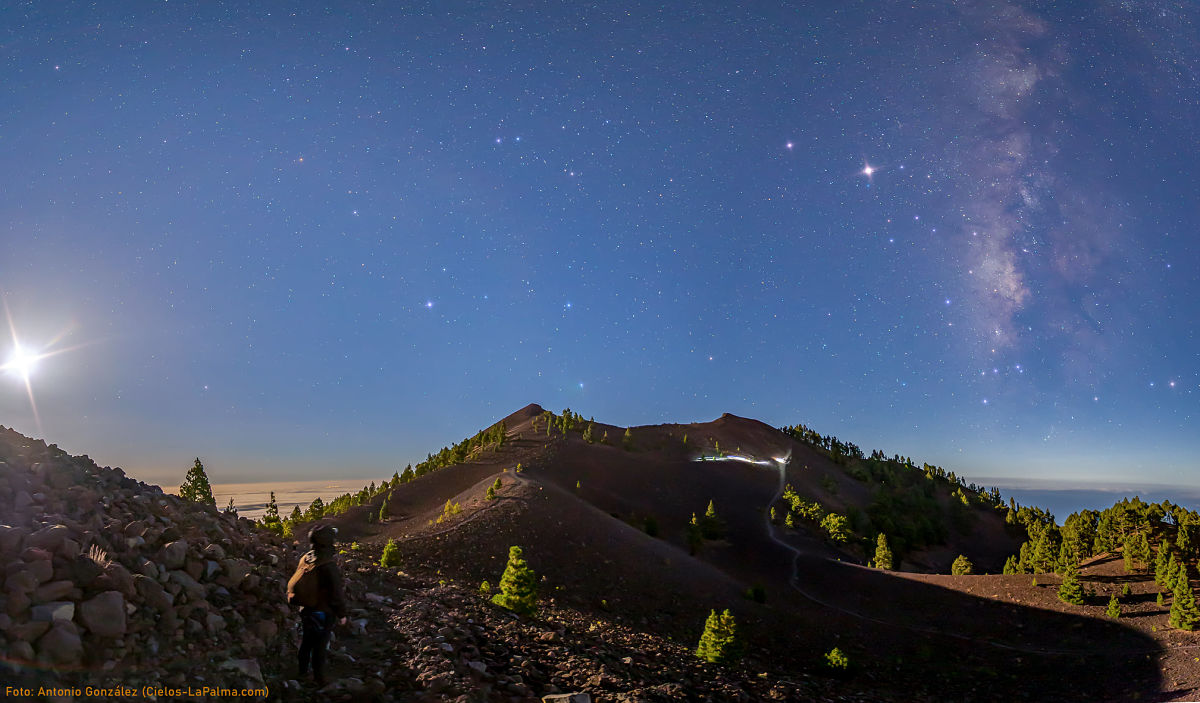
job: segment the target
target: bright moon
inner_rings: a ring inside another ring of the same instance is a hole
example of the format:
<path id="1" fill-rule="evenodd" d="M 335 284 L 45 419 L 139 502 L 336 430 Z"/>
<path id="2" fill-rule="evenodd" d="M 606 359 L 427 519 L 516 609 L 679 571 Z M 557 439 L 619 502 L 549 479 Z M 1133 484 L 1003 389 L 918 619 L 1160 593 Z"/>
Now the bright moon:
<path id="1" fill-rule="evenodd" d="M 39 357 L 35 354 L 29 352 L 17 345 L 14 349 L 8 361 L 3 368 L 27 381 L 32 373 L 35 367 Z"/>

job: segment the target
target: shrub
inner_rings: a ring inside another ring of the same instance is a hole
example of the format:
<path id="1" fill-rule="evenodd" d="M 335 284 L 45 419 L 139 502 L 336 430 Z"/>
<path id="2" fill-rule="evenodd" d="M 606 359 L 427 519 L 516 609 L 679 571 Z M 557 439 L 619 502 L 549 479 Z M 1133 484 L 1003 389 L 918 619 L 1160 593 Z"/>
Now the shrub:
<path id="1" fill-rule="evenodd" d="M 835 513 L 829 513 L 821 520 L 820 525 L 830 540 L 835 543 L 845 543 L 850 537 L 847 520 L 845 516 Z"/>
<path id="2" fill-rule="evenodd" d="M 1131 588 L 1129 584 L 1125 583 L 1121 590 L 1121 598 L 1129 598 L 1131 595 Z"/>
<path id="3" fill-rule="evenodd" d="M 766 593 L 765 588 L 761 583 L 756 583 L 747 589 L 745 593 L 745 597 L 757 603 L 766 603 Z"/>
<path id="4" fill-rule="evenodd" d="M 1118 598 L 1116 594 L 1113 594 L 1108 603 L 1106 610 L 1106 615 L 1111 618 L 1115 619 L 1119 619 L 1122 613 Z"/>
<path id="5" fill-rule="evenodd" d="M 383 550 L 380 562 L 380 566 L 384 568 L 398 567 L 400 564 L 399 545 L 390 537 Z"/>
<path id="6" fill-rule="evenodd" d="M 496 495 L 495 491 L 494 486 L 489 486 L 485 496 L 487 500 L 496 500 Z"/>
<path id="7" fill-rule="evenodd" d="M 955 560 L 951 567 L 951 575 L 971 575 L 973 568 L 973 563 L 964 555 L 960 554 Z"/>
<path id="8" fill-rule="evenodd" d="M 485 597 L 489 595 L 491 590 L 491 586 L 488 580 L 484 579 L 481 583 L 478 590 L 480 595 Z"/>
<path id="9" fill-rule="evenodd" d="M 735 621 L 730 611 L 727 609 L 719 615 L 714 609 L 710 612 L 697 648 L 695 652 L 696 656 L 710 663 L 725 663 L 735 660 L 740 654 Z"/>
<path id="10" fill-rule="evenodd" d="M 834 647 L 832 650 L 824 655 L 824 662 L 826 667 L 837 672 L 843 672 L 849 669 L 849 659 L 838 647 Z"/>
<path id="11" fill-rule="evenodd" d="M 520 614 L 531 616 L 536 614 L 536 577 L 523 558 L 521 547 L 511 546 L 507 565 L 499 584 L 499 592 L 493 596 L 492 602 Z"/>

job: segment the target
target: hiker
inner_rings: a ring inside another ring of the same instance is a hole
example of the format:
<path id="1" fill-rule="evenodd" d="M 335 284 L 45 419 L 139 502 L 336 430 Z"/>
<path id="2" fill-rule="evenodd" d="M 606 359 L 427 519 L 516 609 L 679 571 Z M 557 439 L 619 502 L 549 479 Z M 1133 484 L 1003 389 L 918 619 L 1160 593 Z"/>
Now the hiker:
<path id="1" fill-rule="evenodd" d="M 287 596 L 289 605 L 301 607 L 300 613 L 303 635 L 299 651 L 299 678 L 306 677 L 310 664 L 317 686 L 325 685 L 325 657 L 334 619 L 344 626 L 346 612 L 340 572 L 334 560 L 334 544 L 338 528 L 328 525 L 318 525 L 309 532 L 309 540 L 313 548 L 302 557 L 288 584 Z"/>

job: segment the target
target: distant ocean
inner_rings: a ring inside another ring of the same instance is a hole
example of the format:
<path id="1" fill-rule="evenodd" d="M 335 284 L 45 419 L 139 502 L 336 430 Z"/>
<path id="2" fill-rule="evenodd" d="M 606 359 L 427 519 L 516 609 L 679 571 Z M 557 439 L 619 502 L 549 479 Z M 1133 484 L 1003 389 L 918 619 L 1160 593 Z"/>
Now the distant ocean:
<path id="1" fill-rule="evenodd" d="M 1062 482 L 986 478 L 973 480 L 979 485 L 998 487 L 1006 502 L 1010 496 L 1023 505 L 1037 506 L 1049 510 L 1060 525 L 1071 513 L 1086 509 L 1103 510 L 1123 498 L 1137 496 L 1148 502 L 1170 501 L 1194 510 L 1200 509 L 1200 486 L 1182 486 L 1115 484 L 1083 484 L 1069 485 Z M 240 516 L 257 519 L 263 516 L 270 492 L 274 491 L 281 516 L 287 516 L 297 504 L 304 511 L 318 495 L 325 502 L 346 493 L 354 493 L 373 482 L 379 484 L 383 478 L 350 478 L 337 480 L 212 484 L 218 508 L 225 508 L 231 496 Z"/>
<path id="2" fill-rule="evenodd" d="M 994 485 L 999 489 L 1006 502 L 1011 495 L 1020 505 L 1040 507 L 1050 511 L 1060 525 L 1072 513 L 1087 509 L 1102 510 L 1125 498 L 1140 497 L 1143 501 L 1156 503 L 1166 500 L 1192 510 L 1200 509 L 1200 486 L 1137 485 L 1133 484 L 1080 484 L 1068 487 L 1061 482 L 1017 481 L 1010 479 L 984 479 L 982 484 L 990 487 Z"/>
<path id="3" fill-rule="evenodd" d="M 332 481 L 326 480 L 307 481 L 211 484 L 218 509 L 224 509 L 232 496 L 239 516 L 257 520 L 263 515 L 270 497 L 270 492 L 274 491 L 280 515 L 285 518 L 297 504 L 303 511 L 319 496 L 325 504 L 335 497 L 348 493 L 355 493 L 374 482 L 378 485 L 383 479 L 377 478 L 349 478 Z"/>

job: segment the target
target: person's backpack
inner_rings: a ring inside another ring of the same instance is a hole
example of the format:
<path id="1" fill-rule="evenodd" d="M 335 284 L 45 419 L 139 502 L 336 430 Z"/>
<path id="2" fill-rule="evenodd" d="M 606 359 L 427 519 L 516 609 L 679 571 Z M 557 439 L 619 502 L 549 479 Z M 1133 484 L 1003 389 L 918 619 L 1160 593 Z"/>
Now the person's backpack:
<path id="1" fill-rule="evenodd" d="M 320 582 L 318 568 L 328 562 L 319 560 L 314 552 L 308 552 L 301 559 L 288 583 L 287 592 L 287 600 L 290 605 L 297 607 L 316 607 L 320 601 Z"/>

